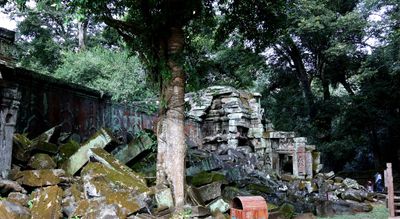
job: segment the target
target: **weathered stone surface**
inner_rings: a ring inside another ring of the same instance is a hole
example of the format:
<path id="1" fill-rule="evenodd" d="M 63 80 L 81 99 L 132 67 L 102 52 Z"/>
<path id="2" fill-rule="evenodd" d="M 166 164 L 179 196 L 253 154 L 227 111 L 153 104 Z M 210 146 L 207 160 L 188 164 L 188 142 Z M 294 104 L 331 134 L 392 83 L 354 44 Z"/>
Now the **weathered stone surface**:
<path id="1" fill-rule="evenodd" d="M 61 177 L 65 175 L 65 171 L 61 169 L 44 169 L 42 170 L 27 170 L 19 172 L 15 177 L 17 182 L 23 185 L 25 185 L 33 187 L 38 187 L 45 186 L 56 185 L 61 182 L 60 176 Z"/>
<path id="2" fill-rule="evenodd" d="M 108 131 L 104 129 L 102 129 L 96 133 L 92 138 L 88 140 L 84 143 L 82 145 L 77 152 L 72 155 L 66 162 L 65 167 L 66 172 L 72 175 L 74 175 L 77 171 L 83 167 L 83 166 L 88 160 L 87 152 L 92 148 L 103 148 L 107 145 L 114 141 L 112 134 Z"/>
<path id="3" fill-rule="evenodd" d="M 221 164 L 218 159 L 217 159 L 213 156 L 210 157 L 205 159 L 197 163 L 186 169 L 186 173 L 188 176 L 192 176 L 196 174 L 200 173 L 204 171 L 211 171 L 217 169 L 221 167 Z"/>
<path id="4" fill-rule="evenodd" d="M 281 207 L 280 205 L 279 211 L 284 217 L 285 218 L 292 218 L 294 216 L 295 212 L 295 207 L 293 205 L 286 203 L 284 203 Z"/>
<path id="5" fill-rule="evenodd" d="M 16 203 L 8 201 L 3 201 L 0 201 L 0 218 L 9 219 L 30 219 L 31 217 L 31 215 L 28 208 L 22 206 Z"/>
<path id="6" fill-rule="evenodd" d="M 87 198 L 104 197 L 106 204 L 116 204 L 119 208 L 122 215 L 129 215 L 147 206 L 146 202 L 149 191 L 147 187 L 139 177 L 132 177 L 134 173 L 127 174 L 126 172 L 121 172 L 110 168 L 101 163 L 91 162 L 84 167 L 81 174 L 83 178 L 85 194 Z"/>
<path id="7" fill-rule="evenodd" d="M 53 219 L 59 219 L 62 215 L 62 210 L 61 205 L 63 190 L 57 186 L 49 186 L 51 187 L 46 187 L 42 189 L 39 189 L 33 192 L 32 196 L 33 196 L 32 208 L 31 209 L 32 219 L 40 219 L 44 218 Z"/>
<path id="8" fill-rule="evenodd" d="M 28 163 L 28 166 L 33 169 L 39 170 L 42 169 L 52 169 L 56 168 L 56 164 L 52 158 L 47 154 L 39 153 L 38 153 L 31 157 L 31 158 Z"/>
<path id="9" fill-rule="evenodd" d="M 79 150 L 80 146 L 78 142 L 71 140 L 66 143 L 61 145 L 59 148 L 59 153 L 60 155 L 63 159 L 67 159 Z"/>
<path id="10" fill-rule="evenodd" d="M 58 126 L 53 127 L 50 129 L 41 134 L 32 140 L 33 144 L 35 142 L 56 142 L 56 140 L 59 136 L 60 134 L 61 126 L 60 125 L 56 125 Z"/>
<path id="11" fill-rule="evenodd" d="M 12 154 L 15 159 L 19 161 L 25 162 L 28 161 L 31 148 L 32 141 L 29 139 L 28 139 L 26 135 L 22 134 L 15 134 L 13 137 L 13 152 Z"/>
<path id="12" fill-rule="evenodd" d="M 192 177 L 191 182 L 192 185 L 195 186 L 200 186 L 208 184 L 214 182 L 223 181 L 225 180 L 225 176 L 223 174 L 216 172 L 202 172 Z"/>
<path id="13" fill-rule="evenodd" d="M 342 183 L 344 179 L 341 177 L 336 176 L 334 179 L 335 183 Z"/>
<path id="14" fill-rule="evenodd" d="M 84 199 L 83 188 L 84 187 L 80 184 L 75 183 L 71 185 L 71 186 L 64 190 L 62 205 L 63 213 L 67 215 L 68 217 L 72 217 L 72 214 L 75 210 L 80 200 Z"/>
<path id="15" fill-rule="evenodd" d="M 132 215 L 126 218 L 129 219 L 155 219 L 160 218 L 155 216 L 154 216 L 147 213 L 141 213 L 143 214 Z"/>
<path id="16" fill-rule="evenodd" d="M 295 136 L 295 132 L 290 132 L 276 131 L 272 131 L 270 132 L 266 132 L 267 134 L 266 138 L 294 138 Z"/>
<path id="17" fill-rule="evenodd" d="M 245 190 L 237 188 L 238 187 L 228 186 L 224 188 L 222 192 L 222 196 L 224 199 L 225 200 L 231 200 L 236 197 L 239 196 L 247 196 L 251 195 L 250 193 Z"/>
<path id="18" fill-rule="evenodd" d="M 0 194 L 2 195 L 6 195 L 11 192 L 19 192 L 26 193 L 26 191 L 21 185 L 16 182 L 11 180 L 1 179 L 0 180 Z"/>
<path id="19" fill-rule="evenodd" d="M 209 209 L 202 206 L 191 206 L 190 209 L 191 215 L 189 216 L 194 217 L 204 217 L 208 215 L 210 215 L 210 211 Z"/>
<path id="20" fill-rule="evenodd" d="M 29 199 L 28 195 L 18 192 L 13 192 L 9 193 L 9 194 L 7 198 L 7 202 L 8 201 L 19 204 L 26 207 L 27 203 L 29 200 Z"/>
<path id="21" fill-rule="evenodd" d="M 356 182 L 358 181 L 348 178 L 347 178 L 343 180 L 343 183 L 347 188 L 360 189 L 360 185 Z"/>
<path id="22" fill-rule="evenodd" d="M 285 181 L 290 182 L 296 179 L 296 177 L 292 175 L 288 174 L 282 174 L 281 177 L 282 180 Z"/>
<path id="23" fill-rule="evenodd" d="M 361 203 L 350 201 L 339 200 L 335 201 L 322 201 L 322 200 L 316 203 L 316 210 L 317 216 L 326 217 L 331 217 L 335 215 L 348 214 L 352 214 L 362 212 L 368 212 L 372 210 L 372 206 L 369 204 Z"/>
<path id="24" fill-rule="evenodd" d="M 144 134 L 137 138 L 133 139 L 129 144 L 121 146 L 122 147 L 116 148 L 113 152 L 112 150 L 112 155 L 121 162 L 125 164 L 127 163 L 146 150 L 150 149 L 153 145 L 153 142 L 149 134 Z"/>
<path id="25" fill-rule="evenodd" d="M 341 197 L 346 200 L 349 200 L 361 202 L 363 201 L 364 197 L 361 195 L 359 190 L 351 189 L 353 188 L 348 188 L 345 192 L 341 193 Z"/>
<path id="26" fill-rule="evenodd" d="M 172 208 L 174 205 L 171 189 L 169 188 L 165 188 L 161 189 L 157 189 L 155 196 L 156 201 L 158 209 L 168 208 Z"/>
<path id="27" fill-rule="evenodd" d="M 270 187 L 268 184 L 260 184 L 250 183 L 252 184 L 248 184 L 245 188 L 253 194 L 260 194 L 258 195 L 266 194 L 270 194 L 275 192 L 275 188 Z"/>
<path id="28" fill-rule="evenodd" d="M 141 176 L 133 171 L 127 166 L 123 164 L 102 148 L 93 148 L 88 151 L 88 157 L 97 161 L 103 164 L 107 167 L 127 177 L 127 180 L 130 180 L 135 181 L 137 186 L 142 186 L 141 188 L 135 189 L 141 192 L 149 191 L 148 190 L 145 179 Z"/>
<path id="29" fill-rule="evenodd" d="M 332 171 L 331 171 L 327 173 L 324 173 L 323 175 L 325 179 L 330 179 L 334 177 L 335 175 L 336 174 Z"/>
<path id="30" fill-rule="evenodd" d="M 1 104 L 0 111 L 0 146 L 1 150 L 0 159 L 0 178 L 7 178 L 11 169 L 12 161 L 13 136 L 17 120 L 17 116 L 21 97 L 21 94 L 19 90 L 17 85 L 11 82 L 7 82 L 0 77 L 0 100 Z M 9 44 L 5 43 L 4 36 L 6 32 L 4 29 L 1 29 L 1 36 L 0 44 L 1 50 L 3 54 Z M 0 54 L 0 62 L 4 61 L 4 56 Z"/>
<path id="31" fill-rule="evenodd" d="M 34 151 L 39 151 L 51 154 L 56 154 L 58 152 L 58 148 L 56 144 L 51 143 L 43 141 L 36 141 L 38 142 L 33 141 L 32 145 L 32 149 L 36 150 Z"/>
<path id="32" fill-rule="evenodd" d="M 230 205 L 224 201 L 224 200 L 220 198 L 212 202 L 208 205 L 208 209 L 209 208 L 211 213 L 219 212 L 223 213 L 229 210 L 230 209 Z"/>
<path id="33" fill-rule="evenodd" d="M 206 202 L 217 198 L 221 196 L 221 187 L 222 183 L 220 182 L 214 182 L 200 187 L 196 189 L 198 192 L 202 200 Z"/>
<path id="34" fill-rule="evenodd" d="M 84 199 L 78 202 L 78 205 L 72 215 L 73 216 L 90 219 L 118 219 L 127 218 L 122 213 L 119 207 L 115 204 L 107 204 L 104 198 L 95 198 L 91 199 Z"/>

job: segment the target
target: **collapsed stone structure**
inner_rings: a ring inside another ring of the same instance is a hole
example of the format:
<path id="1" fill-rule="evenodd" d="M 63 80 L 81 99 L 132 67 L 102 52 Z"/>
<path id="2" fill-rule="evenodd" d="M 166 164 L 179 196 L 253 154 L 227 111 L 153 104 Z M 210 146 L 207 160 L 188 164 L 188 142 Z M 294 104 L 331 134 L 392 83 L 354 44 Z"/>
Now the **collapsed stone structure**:
<path id="1" fill-rule="evenodd" d="M 289 173 L 300 178 L 312 178 L 314 173 L 320 172 L 322 166 L 320 163 L 320 153 L 315 151 L 315 146 L 307 144 L 307 139 L 304 137 L 299 137 L 293 132 L 276 131 L 270 122 L 263 117 L 264 111 L 260 104 L 260 94 L 241 90 L 226 86 L 213 86 L 196 93 L 190 93 L 186 95 L 186 101 L 190 105 L 190 109 L 187 113 L 188 119 L 195 123 L 198 123 L 201 129 L 200 141 L 195 142 L 201 142 L 197 147 L 201 149 L 221 154 L 230 149 L 241 151 L 256 159 L 253 169 L 265 170 L 274 169 L 278 174 Z"/>

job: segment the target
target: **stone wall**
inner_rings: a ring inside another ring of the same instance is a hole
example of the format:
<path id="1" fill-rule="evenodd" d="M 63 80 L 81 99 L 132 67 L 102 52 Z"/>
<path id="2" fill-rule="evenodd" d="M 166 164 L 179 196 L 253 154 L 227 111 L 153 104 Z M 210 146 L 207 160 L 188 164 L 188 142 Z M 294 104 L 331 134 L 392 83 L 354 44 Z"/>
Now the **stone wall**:
<path id="1" fill-rule="evenodd" d="M 303 137 L 296 137 L 296 133 L 279 131 L 274 130 L 272 125 L 263 117 L 264 111 L 260 104 L 260 94 L 237 89 L 225 86 L 213 86 L 195 93 L 190 93 L 186 95 L 186 101 L 190 105 L 190 109 L 187 113 L 187 118 L 197 124 L 201 129 L 201 139 L 196 146 L 200 149 L 215 153 L 222 154 L 226 153 L 230 149 L 243 151 L 251 157 L 256 157 L 255 169 L 266 170 L 273 169 L 282 174 L 287 173 L 293 174 L 294 176 L 311 178 L 314 172 L 318 172 L 322 167 L 319 162 L 319 154 L 315 152 L 313 157 L 315 147 L 307 144 L 307 139 Z M 290 168 L 286 167 L 289 163 Z"/>

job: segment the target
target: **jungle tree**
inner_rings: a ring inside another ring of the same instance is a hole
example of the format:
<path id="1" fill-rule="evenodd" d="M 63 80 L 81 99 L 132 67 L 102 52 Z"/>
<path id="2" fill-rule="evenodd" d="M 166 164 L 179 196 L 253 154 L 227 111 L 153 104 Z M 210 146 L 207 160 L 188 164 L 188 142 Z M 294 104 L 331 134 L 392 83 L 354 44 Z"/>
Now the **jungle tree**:
<path id="1" fill-rule="evenodd" d="M 109 26 L 115 28 L 132 50 L 138 53 L 141 60 L 146 66 L 151 78 L 160 85 L 160 100 L 159 119 L 157 127 L 158 152 L 157 159 L 157 184 L 171 186 L 177 210 L 182 207 L 184 203 L 185 179 L 185 158 L 186 150 L 184 130 L 184 110 L 185 76 L 182 53 L 185 41 L 184 28 L 193 18 L 203 10 L 203 3 L 199 0 L 170 0 L 158 1 L 138 0 L 122 1 L 103 0 L 99 1 L 71 1 L 72 5 L 102 21 Z"/>

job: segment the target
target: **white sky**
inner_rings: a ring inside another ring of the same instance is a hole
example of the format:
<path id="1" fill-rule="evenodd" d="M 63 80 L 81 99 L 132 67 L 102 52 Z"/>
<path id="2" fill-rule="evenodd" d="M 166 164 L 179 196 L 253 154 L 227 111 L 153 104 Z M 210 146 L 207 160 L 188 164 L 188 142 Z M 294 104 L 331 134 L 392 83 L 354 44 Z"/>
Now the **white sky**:
<path id="1" fill-rule="evenodd" d="M 15 21 L 10 19 L 8 15 L 1 12 L 0 13 L 0 27 L 7 28 L 5 29 L 14 30 L 15 32 L 16 28 L 16 23 Z"/>

